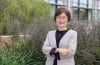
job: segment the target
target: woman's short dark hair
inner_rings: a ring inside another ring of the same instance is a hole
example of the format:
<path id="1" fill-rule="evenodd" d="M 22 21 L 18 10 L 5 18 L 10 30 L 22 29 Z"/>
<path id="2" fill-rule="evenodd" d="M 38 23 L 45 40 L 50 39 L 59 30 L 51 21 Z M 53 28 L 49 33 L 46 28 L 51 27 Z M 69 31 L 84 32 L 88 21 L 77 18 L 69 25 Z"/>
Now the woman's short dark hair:
<path id="1" fill-rule="evenodd" d="M 65 13 L 68 18 L 68 23 L 71 19 L 71 15 L 69 11 L 70 10 L 68 10 L 64 8 L 58 8 L 55 13 L 54 15 L 54 19 L 56 22 L 56 17 L 63 13 Z"/>

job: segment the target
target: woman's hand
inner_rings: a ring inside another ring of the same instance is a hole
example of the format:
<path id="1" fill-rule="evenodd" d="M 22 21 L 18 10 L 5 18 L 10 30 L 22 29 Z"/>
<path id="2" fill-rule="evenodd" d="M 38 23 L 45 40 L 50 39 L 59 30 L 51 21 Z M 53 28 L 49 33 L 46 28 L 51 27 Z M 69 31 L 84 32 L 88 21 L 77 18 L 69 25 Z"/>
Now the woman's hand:
<path id="1" fill-rule="evenodd" d="M 64 48 L 58 48 L 57 47 L 56 52 L 58 52 L 63 55 L 66 56 L 68 55 L 68 49 Z"/>

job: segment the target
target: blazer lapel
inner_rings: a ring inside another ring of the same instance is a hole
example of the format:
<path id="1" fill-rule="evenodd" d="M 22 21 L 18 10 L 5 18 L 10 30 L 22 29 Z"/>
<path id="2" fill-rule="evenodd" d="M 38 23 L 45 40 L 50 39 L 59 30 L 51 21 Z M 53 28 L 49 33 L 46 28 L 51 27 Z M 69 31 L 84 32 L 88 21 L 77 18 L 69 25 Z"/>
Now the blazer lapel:
<path id="1" fill-rule="evenodd" d="M 56 39 L 55 34 L 56 36 L 56 31 L 55 29 L 53 36 L 54 44 L 53 42 L 55 49 L 57 47 L 56 44 Z"/>

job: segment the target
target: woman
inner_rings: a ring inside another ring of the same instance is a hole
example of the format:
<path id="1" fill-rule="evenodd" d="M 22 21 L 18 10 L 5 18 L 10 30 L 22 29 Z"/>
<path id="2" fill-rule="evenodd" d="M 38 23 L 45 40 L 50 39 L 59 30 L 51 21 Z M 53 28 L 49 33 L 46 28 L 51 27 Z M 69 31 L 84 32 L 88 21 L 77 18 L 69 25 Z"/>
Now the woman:
<path id="1" fill-rule="evenodd" d="M 77 32 L 68 28 L 67 25 L 68 27 L 68 22 L 70 21 L 71 17 L 70 13 L 67 9 L 63 8 L 59 8 L 55 13 L 54 17 L 57 28 L 57 30 L 49 31 L 49 33 L 48 33 L 45 41 L 44 42 L 42 49 L 43 53 L 45 54 L 47 58 L 46 63 L 46 65 L 75 65 L 74 59 L 75 51 L 76 53 L 77 41 Z"/>

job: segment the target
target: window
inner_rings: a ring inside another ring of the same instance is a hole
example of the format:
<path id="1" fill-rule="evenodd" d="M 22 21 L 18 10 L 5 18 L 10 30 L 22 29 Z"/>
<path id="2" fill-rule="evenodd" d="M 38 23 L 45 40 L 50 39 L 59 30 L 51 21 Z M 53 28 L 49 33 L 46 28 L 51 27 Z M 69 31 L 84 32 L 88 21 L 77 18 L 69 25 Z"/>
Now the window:
<path id="1" fill-rule="evenodd" d="M 93 0 L 88 0 L 89 4 L 89 5 L 93 5 Z"/>
<path id="2" fill-rule="evenodd" d="M 78 15 L 79 11 L 78 13 L 78 8 L 73 8 L 72 15 L 72 19 L 74 20 L 78 20 Z"/>
<path id="3" fill-rule="evenodd" d="M 86 8 L 87 6 L 87 0 L 80 0 L 80 7 L 82 7 Z"/>
<path id="4" fill-rule="evenodd" d="M 55 6 L 52 6 L 51 13 L 51 15 L 54 15 L 55 11 Z"/>
<path id="5" fill-rule="evenodd" d="M 73 0 L 73 3 L 78 3 L 78 0 Z"/>
<path id="6" fill-rule="evenodd" d="M 72 1 L 73 5 L 74 6 L 78 7 L 78 0 L 74 0 Z"/>
<path id="7" fill-rule="evenodd" d="M 57 8 L 62 6 L 63 4 L 64 6 L 64 0 L 49 0 L 47 1 L 51 4 L 52 8 L 51 13 L 54 14 L 54 13 Z"/>
<path id="8" fill-rule="evenodd" d="M 49 2 L 50 3 L 55 4 L 55 0 L 48 0 Z"/>
<path id="9" fill-rule="evenodd" d="M 88 7 L 91 8 L 93 7 L 93 0 L 88 0 Z"/>
<path id="10" fill-rule="evenodd" d="M 80 0 L 80 3 L 83 4 L 87 4 L 87 0 Z"/>
<path id="11" fill-rule="evenodd" d="M 63 5 L 64 4 L 64 0 L 57 0 L 57 4 Z M 50 2 L 48 3 L 56 4 L 56 0 L 47 0 Z"/>
<path id="12" fill-rule="evenodd" d="M 100 21 L 100 11 L 97 11 L 98 15 L 97 13 L 97 19 L 99 19 Z"/>
<path id="13" fill-rule="evenodd" d="M 100 1 L 97 1 L 97 8 L 100 9 Z"/>
<path id="14" fill-rule="evenodd" d="M 58 4 L 63 5 L 64 4 L 64 0 L 58 0 L 57 3 Z"/>
<path id="15" fill-rule="evenodd" d="M 88 12 L 88 19 L 89 21 L 93 20 L 93 14 L 92 9 L 89 9 Z"/>
<path id="16" fill-rule="evenodd" d="M 87 20 L 88 18 L 88 13 L 86 9 L 80 9 L 79 14 L 80 20 Z"/>

